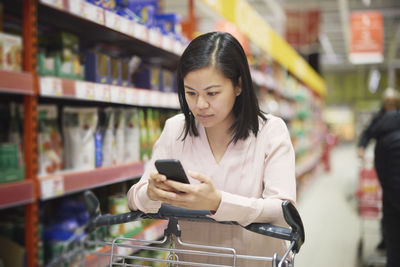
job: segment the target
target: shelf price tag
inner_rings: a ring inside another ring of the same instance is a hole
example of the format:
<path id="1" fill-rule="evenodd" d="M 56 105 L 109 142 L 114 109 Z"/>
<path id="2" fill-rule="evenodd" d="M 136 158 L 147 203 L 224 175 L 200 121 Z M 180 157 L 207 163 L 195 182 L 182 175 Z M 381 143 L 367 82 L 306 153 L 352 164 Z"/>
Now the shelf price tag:
<path id="1" fill-rule="evenodd" d="M 67 3 L 69 12 L 70 12 L 76 15 L 81 16 L 83 15 L 84 9 L 84 0 L 68 0 L 68 2 Z"/>
<path id="2" fill-rule="evenodd" d="M 132 25 L 130 20 L 120 16 L 121 29 L 120 30 L 121 32 L 126 34 L 129 35 L 131 34 L 131 29 L 130 29 Z"/>
<path id="3" fill-rule="evenodd" d="M 87 99 L 91 100 L 95 99 L 95 95 L 94 84 L 92 83 L 84 82 L 80 81 L 76 81 L 75 84 L 75 93 L 77 98 L 80 99 Z"/>
<path id="4" fill-rule="evenodd" d="M 110 86 L 110 101 L 114 103 L 119 103 L 120 97 L 119 87 L 117 86 Z"/>
<path id="5" fill-rule="evenodd" d="M 62 195 L 64 192 L 64 180 L 62 176 L 56 176 L 48 179 L 43 180 L 42 179 L 40 183 L 41 193 L 41 199 L 43 200 L 51 198 Z"/>
<path id="6" fill-rule="evenodd" d="M 90 20 L 99 24 L 104 25 L 104 14 L 103 9 L 102 9 L 99 7 L 89 3 L 85 2 L 84 5 L 84 9 L 83 16 L 89 20 Z"/>
<path id="7" fill-rule="evenodd" d="M 119 91 L 119 97 L 118 101 L 119 99 L 118 103 L 125 104 L 126 102 L 126 89 L 122 87 L 118 87 Z"/>
<path id="8" fill-rule="evenodd" d="M 142 89 L 140 90 L 138 90 L 138 105 L 143 106 L 147 106 L 149 101 L 149 94 L 148 90 Z"/>
<path id="9" fill-rule="evenodd" d="M 158 107 L 160 104 L 159 92 L 155 91 L 150 91 L 149 93 L 150 105 L 156 107 Z"/>
<path id="10" fill-rule="evenodd" d="M 136 38 L 147 42 L 148 40 L 148 31 L 146 26 L 139 23 L 135 23 L 134 32 L 134 37 Z"/>
<path id="11" fill-rule="evenodd" d="M 63 9 L 63 0 L 42 0 L 39 2 L 55 7 L 59 9 Z"/>
<path id="12" fill-rule="evenodd" d="M 104 89 L 104 85 L 100 84 L 95 84 L 97 83 L 93 84 L 94 86 L 94 99 L 98 101 L 105 101 Z"/>
<path id="13" fill-rule="evenodd" d="M 40 80 L 40 92 L 42 96 L 61 96 L 63 95 L 62 84 L 62 80 L 58 78 L 48 77 L 41 77 Z"/>
<path id="14" fill-rule="evenodd" d="M 125 102 L 127 104 L 133 105 L 134 103 L 134 89 L 126 88 L 125 89 L 126 93 L 126 97 Z"/>
<path id="15" fill-rule="evenodd" d="M 109 85 L 105 84 L 101 85 L 103 89 L 104 99 L 105 102 L 110 102 L 111 100 L 111 90 Z"/>
<path id="16" fill-rule="evenodd" d="M 113 13 L 115 12 L 105 11 L 105 26 L 110 27 L 108 28 L 114 29 L 118 31 L 119 31 L 119 28 L 116 28 L 117 24 L 116 22 L 117 18 L 117 14 Z"/>

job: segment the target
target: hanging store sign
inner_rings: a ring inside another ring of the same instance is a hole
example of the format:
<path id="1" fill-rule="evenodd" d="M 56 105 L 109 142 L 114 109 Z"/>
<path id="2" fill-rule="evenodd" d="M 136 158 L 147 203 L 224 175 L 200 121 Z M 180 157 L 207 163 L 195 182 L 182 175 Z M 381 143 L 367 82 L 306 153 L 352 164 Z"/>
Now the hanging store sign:
<path id="1" fill-rule="evenodd" d="M 301 49 L 305 51 L 312 48 L 312 46 L 317 44 L 318 40 L 320 25 L 320 21 L 321 13 L 319 9 L 314 9 L 312 10 L 286 10 L 285 39 L 290 45 L 296 49 Z"/>
<path id="2" fill-rule="evenodd" d="M 358 64 L 381 63 L 383 60 L 383 18 L 381 13 L 376 11 L 360 11 L 358 12 L 353 12 L 350 17 L 351 35 L 350 40 L 349 59 L 351 63 Z"/>

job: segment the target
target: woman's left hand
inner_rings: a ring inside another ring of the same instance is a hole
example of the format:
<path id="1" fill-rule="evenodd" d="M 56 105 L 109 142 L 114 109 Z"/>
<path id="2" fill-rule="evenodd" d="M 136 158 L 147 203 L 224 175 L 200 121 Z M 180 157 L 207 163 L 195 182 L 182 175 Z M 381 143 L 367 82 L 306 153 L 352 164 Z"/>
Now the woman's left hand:
<path id="1" fill-rule="evenodd" d="M 193 178 L 201 182 L 197 184 L 188 184 L 177 182 L 172 180 L 168 180 L 164 181 L 165 184 L 173 188 L 178 192 L 175 196 L 163 201 L 169 204 L 178 207 L 195 210 L 209 210 L 215 212 L 218 208 L 220 204 L 221 200 L 221 192 L 215 188 L 210 177 L 201 174 L 196 172 L 188 171 L 189 175 Z"/>

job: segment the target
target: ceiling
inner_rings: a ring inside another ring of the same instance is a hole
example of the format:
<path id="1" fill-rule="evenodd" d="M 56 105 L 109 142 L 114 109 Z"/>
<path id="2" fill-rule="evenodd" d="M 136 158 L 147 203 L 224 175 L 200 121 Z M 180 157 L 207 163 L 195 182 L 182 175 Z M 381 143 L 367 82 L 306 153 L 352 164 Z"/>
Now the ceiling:
<path id="1" fill-rule="evenodd" d="M 349 16 L 352 11 L 371 10 L 379 11 L 383 14 L 384 34 L 384 62 L 373 66 L 379 68 L 387 68 L 389 62 L 400 61 L 400 0 L 292 0 L 246 0 L 268 23 L 272 27 L 283 36 L 286 21 L 285 10 L 298 10 L 319 9 L 321 12 L 318 44 L 312 48 L 313 52 L 319 52 L 320 56 L 319 63 L 322 71 L 331 71 L 357 68 L 361 66 L 349 63 L 347 54 L 349 38 Z M 198 20 L 199 31 L 204 32 L 213 30 L 215 21 L 221 18 L 207 7 L 199 0 L 194 0 L 195 6 L 195 13 Z M 187 10 L 188 0 L 184 1 L 180 0 L 164 0 L 166 13 L 173 11 L 182 15 L 183 18 L 187 17 Z M 363 65 L 369 67 L 372 65 Z"/>

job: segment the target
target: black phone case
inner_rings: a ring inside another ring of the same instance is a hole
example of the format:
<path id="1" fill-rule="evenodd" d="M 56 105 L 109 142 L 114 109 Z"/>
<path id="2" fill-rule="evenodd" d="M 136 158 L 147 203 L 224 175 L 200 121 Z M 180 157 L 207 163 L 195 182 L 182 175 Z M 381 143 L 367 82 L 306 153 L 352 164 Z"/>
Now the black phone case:
<path id="1" fill-rule="evenodd" d="M 189 184 L 189 181 L 181 164 L 179 160 L 173 159 L 167 159 L 163 160 L 156 160 L 155 163 L 156 168 L 159 173 L 165 175 L 168 179 L 183 183 L 185 183 Z"/>

